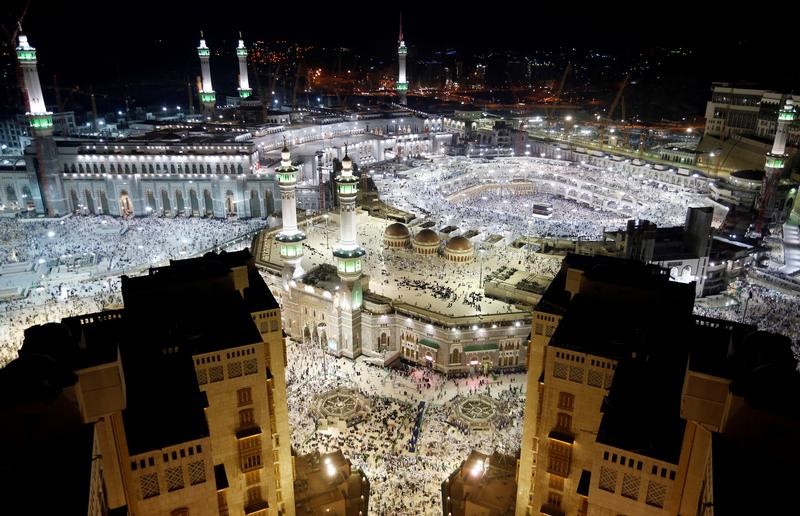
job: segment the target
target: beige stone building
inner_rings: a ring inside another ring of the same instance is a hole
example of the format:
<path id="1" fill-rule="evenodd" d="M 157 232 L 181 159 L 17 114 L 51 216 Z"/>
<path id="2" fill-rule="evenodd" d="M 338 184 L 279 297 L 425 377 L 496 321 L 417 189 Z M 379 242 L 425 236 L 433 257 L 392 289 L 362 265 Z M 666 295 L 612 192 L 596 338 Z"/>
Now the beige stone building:
<path id="1" fill-rule="evenodd" d="M 515 479 L 515 457 L 496 453 L 489 455 L 473 450 L 467 459 L 442 483 L 442 493 L 443 515 L 448 516 L 501 516 L 514 514 L 514 496 L 517 486 Z"/>
<path id="2" fill-rule="evenodd" d="M 122 279 L 124 309 L 84 315 L 29 329 L 19 359 L 1 372 L 0 383 L 5 385 L 15 379 L 6 371 L 28 366 L 55 364 L 63 368 L 55 397 L 79 427 L 93 429 L 94 441 L 89 450 L 93 466 L 86 491 L 94 494 L 89 513 L 192 515 L 295 515 L 294 478 L 285 389 L 285 348 L 278 305 L 255 268 L 248 251 L 171 262 L 171 266 L 152 269 L 147 276 Z M 10 421 L 33 406 L 28 400 L 8 408 Z"/>
<path id="3" fill-rule="evenodd" d="M 561 270 L 535 310 L 529 357 L 529 375 L 522 448 L 519 462 L 516 514 L 581 515 L 612 516 L 622 514 L 779 514 L 782 501 L 761 496 L 774 484 L 790 487 L 799 477 L 790 471 L 800 449 L 794 437 L 800 425 L 797 397 L 800 380 L 788 338 L 756 331 L 752 326 L 692 315 L 694 285 L 670 282 L 666 269 L 615 259 L 568 255 Z M 747 475 L 747 482 L 735 468 L 741 456 L 743 465 L 755 467 L 761 459 L 771 472 L 786 471 L 783 475 Z"/>
<path id="4" fill-rule="evenodd" d="M 369 483 L 363 472 L 352 468 L 350 461 L 345 458 L 340 450 L 326 454 L 317 452 L 295 457 L 296 479 L 295 490 L 297 514 L 352 516 L 364 516 L 368 515 L 369 493 Z"/>

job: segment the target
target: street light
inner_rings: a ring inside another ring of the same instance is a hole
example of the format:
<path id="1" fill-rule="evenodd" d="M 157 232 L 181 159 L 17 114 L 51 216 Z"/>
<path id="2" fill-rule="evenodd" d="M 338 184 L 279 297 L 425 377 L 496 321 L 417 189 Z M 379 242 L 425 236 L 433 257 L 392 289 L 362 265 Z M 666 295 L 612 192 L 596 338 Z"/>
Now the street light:
<path id="1" fill-rule="evenodd" d="M 477 250 L 480 257 L 480 274 L 479 283 L 478 287 L 481 288 L 482 286 L 482 274 L 483 262 L 483 258 L 485 251 L 485 249 L 481 248 Z"/>
<path id="2" fill-rule="evenodd" d="M 327 327 L 326 323 L 322 322 L 317 325 L 318 332 L 322 349 L 323 355 L 323 370 L 324 376 L 327 376 L 326 356 L 327 352 L 327 342 L 325 342 L 327 339 L 327 335 L 325 335 L 326 339 L 321 338 Z"/>

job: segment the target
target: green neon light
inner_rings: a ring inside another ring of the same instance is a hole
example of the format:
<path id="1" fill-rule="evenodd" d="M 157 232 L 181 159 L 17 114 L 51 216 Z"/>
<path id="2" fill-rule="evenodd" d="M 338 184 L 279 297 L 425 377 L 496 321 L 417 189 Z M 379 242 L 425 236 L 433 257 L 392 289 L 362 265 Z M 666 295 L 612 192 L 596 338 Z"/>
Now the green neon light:
<path id="1" fill-rule="evenodd" d="M 766 166 L 772 168 L 783 168 L 784 164 L 784 160 L 783 158 L 775 157 L 768 157 L 766 161 Z"/>
<path id="2" fill-rule="evenodd" d="M 408 87 L 408 83 L 406 82 L 400 82 L 396 83 L 396 90 L 399 91 L 407 91 Z"/>
<path id="3" fill-rule="evenodd" d="M 198 55 L 201 57 L 206 57 L 210 56 L 210 49 L 208 48 L 198 48 Z"/>
<path id="4" fill-rule="evenodd" d="M 251 89 L 239 89 L 239 94 L 240 98 L 244 99 L 249 97 L 253 94 Z"/>
<path id="5" fill-rule="evenodd" d="M 407 54 L 407 47 L 406 47 L 403 45 L 398 48 L 398 54 L 404 55 Z"/>
<path id="6" fill-rule="evenodd" d="M 792 111 L 780 111 L 779 114 L 778 120 L 783 121 L 793 121 L 794 119 L 794 112 Z"/>
<path id="7" fill-rule="evenodd" d="M 277 171 L 277 175 L 279 183 L 290 183 L 295 181 L 295 171 Z"/>
<path id="8" fill-rule="evenodd" d="M 53 123 L 52 114 L 29 114 L 28 117 L 29 125 L 32 129 L 37 130 L 44 130 L 53 128 Z"/>
<path id="9" fill-rule="evenodd" d="M 248 53 L 247 49 L 245 48 L 237 48 L 236 50 L 237 56 L 242 57 L 247 57 Z"/>
<path id="10" fill-rule="evenodd" d="M 215 92 L 211 91 L 210 92 L 206 91 L 201 91 L 200 94 L 201 103 L 215 103 L 216 98 L 215 97 Z"/>
<path id="11" fill-rule="evenodd" d="M 360 256 L 355 258 L 337 258 L 337 269 L 339 273 L 344 274 L 359 274 L 362 270 L 362 266 Z"/>
<path id="12" fill-rule="evenodd" d="M 36 61 L 36 50 L 17 50 L 17 56 L 20 61 Z"/>
<path id="13" fill-rule="evenodd" d="M 357 183 L 340 183 L 338 186 L 339 193 L 344 195 L 357 193 L 358 188 L 357 187 Z"/>
<path id="14" fill-rule="evenodd" d="M 295 258 L 303 255 L 303 248 L 301 240 L 300 242 L 285 243 L 281 243 L 280 248 L 280 256 L 285 259 L 288 258 Z"/>

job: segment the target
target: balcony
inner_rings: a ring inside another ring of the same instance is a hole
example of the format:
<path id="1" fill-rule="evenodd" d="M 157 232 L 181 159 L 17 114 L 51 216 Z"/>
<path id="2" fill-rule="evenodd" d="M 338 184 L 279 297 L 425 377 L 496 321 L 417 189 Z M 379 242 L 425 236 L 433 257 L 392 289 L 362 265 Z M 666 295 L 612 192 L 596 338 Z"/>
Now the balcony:
<path id="1" fill-rule="evenodd" d="M 541 514 L 552 516 L 564 516 L 567 514 L 557 506 L 549 504 L 543 504 L 540 509 Z"/>
<path id="2" fill-rule="evenodd" d="M 270 508 L 267 502 L 263 500 L 256 500 L 248 502 L 244 507 L 245 514 L 250 514 L 263 510 Z"/>

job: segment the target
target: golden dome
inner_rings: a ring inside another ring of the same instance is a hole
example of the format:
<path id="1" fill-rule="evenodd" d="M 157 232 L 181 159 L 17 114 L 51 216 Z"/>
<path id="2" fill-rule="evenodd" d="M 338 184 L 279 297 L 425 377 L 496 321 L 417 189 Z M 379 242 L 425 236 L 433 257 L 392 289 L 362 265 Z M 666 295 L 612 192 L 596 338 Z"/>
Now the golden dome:
<path id="1" fill-rule="evenodd" d="M 399 238 L 404 237 L 409 237 L 410 233 L 408 229 L 403 223 L 395 222 L 386 227 L 384 235 L 388 237 L 395 237 Z"/>
<path id="2" fill-rule="evenodd" d="M 447 250 L 460 251 L 467 251 L 472 250 L 473 246 L 471 242 L 466 238 L 462 236 L 456 236 L 449 239 L 446 245 Z"/>
<path id="3" fill-rule="evenodd" d="M 430 229 L 422 229 L 414 238 L 414 242 L 422 244 L 438 244 L 439 240 L 440 240 L 438 234 Z"/>

